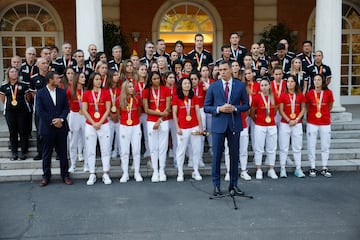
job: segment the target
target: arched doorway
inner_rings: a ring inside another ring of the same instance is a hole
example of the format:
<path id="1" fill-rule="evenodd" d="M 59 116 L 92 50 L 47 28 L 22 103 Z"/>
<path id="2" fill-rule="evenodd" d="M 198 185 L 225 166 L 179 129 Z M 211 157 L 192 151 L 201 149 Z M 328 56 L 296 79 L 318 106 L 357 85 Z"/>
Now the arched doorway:
<path id="1" fill-rule="evenodd" d="M 177 1 L 171 0 L 165 2 L 158 10 L 154 18 L 152 27 L 154 40 L 161 38 L 164 39 L 167 44 L 167 49 L 173 49 L 173 44 L 178 40 L 183 41 L 185 46 L 185 52 L 190 51 L 194 46 L 194 35 L 201 32 L 204 36 L 205 47 L 212 52 L 214 59 L 218 58 L 216 49 L 220 49 L 222 42 L 223 28 L 221 18 L 216 9 L 208 2 L 203 0 L 193 1 L 185 1 L 180 3 Z"/>
<path id="2" fill-rule="evenodd" d="M 52 45 L 59 45 L 63 38 L 63 29 L 60 17 L 58 17 L 55 10 L 50 5 L 43 1 L 42 0 L 41 5 L 35 2 L 24 2 L 11 5 L 5 8 L 0 14 L 1 23 L 0 24 L 0 39 L 2 48 L 0 51 L 0 72 L 4 72 L 6 68 L 10 66 L 11 56 L 18 55 L 24 59 L 26 47 L 34 46 L 37 50 L 37 55 L 39 55 L 41 47 Z"/>
<path id="3" fill-rule="evenodd" d="M 353 4 L 343 1 L 342 8 L 342 33 L 341 68 L 341 89 L 340 91 L 342 104 L 358 104 L 360 101 L 360 7 Z M 308 38 L 315 42 L 315 8 L 308 21 Z M 315 46 L 315 49 L 321 49 L 321 46 Z"/>

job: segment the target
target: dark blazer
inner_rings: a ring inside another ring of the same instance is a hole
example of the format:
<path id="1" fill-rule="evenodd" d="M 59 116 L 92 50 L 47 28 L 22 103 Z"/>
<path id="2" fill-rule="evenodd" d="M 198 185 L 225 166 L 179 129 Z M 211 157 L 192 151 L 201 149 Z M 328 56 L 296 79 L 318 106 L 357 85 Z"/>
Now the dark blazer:
<path id="1" fill-rule="evenodd" d="M 249 109 L 248 97 L 246 91 L 245 84 L 237 79 L 232 79 L 232 87 L 229 104 L 236 106 L 237 112 L 231 113 L 217 113 L 217 107 L 224 105 L 226 102 L 224 89 L 223 85 L 222 80 L 218 80 L 211 85 L 207 91 L 204 103 L 204 112 L 212 114 L 212 121 L 211 132 L 218 133 L 223 133 L 227 130 L 228 126 L 230 130 L 235 132 L 239 132 L 243 129 L 241 117 L 241 112 L 246 111 Z"/>
<path id="2" fill-rule="evenodd" d="M 53 101 L 47 88 L 47 86 L 37 91 L 36 96 L 36 102 L 35 109 L 39 117 L 39 135 L 46 135 L 51 134 L 51 132 L 55 130 L 67 132 L 69 129 L 68 124 L 66 119 L 69 112 L 69 107 L 67 99 L 65 90 L 56 87 L 56 105 L 54 105 Z M 55 118 L 61 118 L 64 120 L 62 128 L 58 129 L 52 125 L 52 120 Z"/>

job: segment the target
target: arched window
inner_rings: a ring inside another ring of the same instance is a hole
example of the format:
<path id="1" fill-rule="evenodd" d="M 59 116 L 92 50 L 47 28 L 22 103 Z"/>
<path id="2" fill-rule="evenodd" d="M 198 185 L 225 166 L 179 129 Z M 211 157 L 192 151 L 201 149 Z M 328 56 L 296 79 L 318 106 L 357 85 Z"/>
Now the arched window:
<path id="1" fill-rule="evenodd" d="M 185 52 L 189 51 L 194 48 L 194 37 L 196 33 L 202 33 L 204 36 L 204 47 L 209 50 L 212 51 L 214 59 L 216 59 L 216 51 L 213 49 L 219 49 L 222 43 L 223 27 L 221 18 L 215 7 L 207 1 L 199 0 L 190 0 L 177 3 L 174 1 L 165 1 L 163 5 L 158 10 L 154 18 L 152 27 L 153 37 L 153 41 L 160 38 L 165 40 L 167 44 L 167 50 L 174 49 L 172 44 L 179 40 L 183 41 L 185 46 Z"/>
<path id="2" fill-rule="evenodd" d="M 2 73 L 10 64 L 11 56 L 18 55 L 23 58 L 25 55 L 26 48 L 32 46 L 37 49 L 37 56 L 40 52 L 40 48 L 44 46 L 55 45 L 59 43 L 59 28 L 55 18 L 50 13 L 50 12 L 43 7 L 34 3 L 22 3 L 17 5 L 11 6 L 0 13 L 0 30 L 1 44 L 2 48 L 0 52 L 0 68 Z"/>
<path id="3" fill-rule="evenodd" d="M 342 8 L 342 37 L 341 60 L 341 104 L 358 104 L 360 100 L 360 10 L 359 12 L 360 6 L 356 6 L 349 3 L 343 1 Z M 315 8 L 312 14 L 309 19 L 308 26 L 308 38 L 315 42 Z M 316 49 L 321 49 L 321 46 L 316 46 L 315 45 Z"/>

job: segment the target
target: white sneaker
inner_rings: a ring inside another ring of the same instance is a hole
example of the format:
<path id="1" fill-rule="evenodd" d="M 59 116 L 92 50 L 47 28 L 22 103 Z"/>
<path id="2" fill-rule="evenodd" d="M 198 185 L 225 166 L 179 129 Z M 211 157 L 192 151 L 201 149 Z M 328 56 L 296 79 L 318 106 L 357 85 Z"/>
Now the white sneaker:
<path id="1" fill-rule="evenodd" d="M 295 176 L 299 178 L 304 178 L 305 176 L 305 175 L 302 170 L 303 169 L 297 169 L 296 171 L 295 169 L 294 176 Z"/>
<path id="2" fill-rule="evenodd" d="M 159 182 L 159 173 L 154 171 L 152 175 L 151 180 L 153 182 Z"/>
<path id="3" fill-rule="evenodd" d="M 261 169 L 257 169 L 256 174 L 256 179 L 261 180 L 263 179 L 263 171 Z"/>
<path id="4" fill-rule="evenodd" d="M 140 173 L 134 173 L 134 178 L 136 182 L 142 182 L 143 180 L 143 179 Z"/>
<path id="5" fill-rule="evenodd" d="M 192 178 L 198 181 L 202 180 L 202 178 L 199 172 L 198 171 L 194 171 L 192 174 Z"/>
<path id="6" fill-rule="evenodd" d="M 160 170 L 159 176 L 159 180 L 160 182 L 164 182 L 168 180 L 167 179 L 165 172 L 162 170 Z"/>
<path id="7" fill-rule="evenodd" d="M 174 153 L 172 149 L 170 148 L 168 152 L 168 157 L 170 158 L 174 158 Z"/>
<path id="8" fill-rule="evenodd" d="M 290 166 L 294 165 L 294 161 L 292 161 L 292 160 L 289 156 L 286 161 L 287 165 L 291 165 Z"/>
<path id="9" fill-rule="evenodd" d="M 230 181 L 230 176 L 228 171 L 225 176 L 224 181 Z"/>
<path id="10" fill-rule="evenodd" d="M 199 167 L 205 167 L 205 164 L 202 159 L 199 163 Z"/>
<path id="11" fill-rule="evenodd" d="M 108 174 L 103 174 L 102 179 L 103 183 L 107 185 L 111 184 L 112 182 L 112 181 L 109 176 Z"/>
<path id="12" fill-rule="evenodd" d="M 82 154 L 80 152 L 78 155 L 78 160 L 79 162 L 83 162 L 84 160 L 84 158 Z"/>
<path id="13" fill-rule="evenodd" d="M 269 169 L 267 175 L 269 177 L 273 179 L 278 179 L 278 177 L 274 169 Z"/>
<path id="14" fill-rule="evenodd" d="M 96 181 L 96 175 L 94 174 L 90 174 L 89 177 L 88 181 L 85 183 L 88 185 L 94 185 L 94 184 Z"/>
<path id="15" fill-rule="evenodd" d="M 121 183 L 126 183 L 129 179 L 129 175 L 127 173 L 123 173 L 123 174 L 119 181 Z"/>
<path id="16" fill-rule="evenodd" d="M 74 173 L 75 171 L 75 166 L 71 166 L 68 170 L 69 173 Z"/>
<path id="17" fill-rule="evenodd" d="M 286 168 L 285 167 L 281 167 L 280 176 L 280 178 L 287 178 Z"/>
<path id="18" fill-rule="evenodd" d="M 252 178 L 251 177 L 246 170 L 242 171 L 241 172 L 240 176 L 243 180 L 247 181 L 250 181 Z"/>
<path id="19" fill-rule="evenodd" d="M 177 180 L 177 182 L 183 182 L 184 180 L 184 178 L 183 173 L 178 173 Z"/>

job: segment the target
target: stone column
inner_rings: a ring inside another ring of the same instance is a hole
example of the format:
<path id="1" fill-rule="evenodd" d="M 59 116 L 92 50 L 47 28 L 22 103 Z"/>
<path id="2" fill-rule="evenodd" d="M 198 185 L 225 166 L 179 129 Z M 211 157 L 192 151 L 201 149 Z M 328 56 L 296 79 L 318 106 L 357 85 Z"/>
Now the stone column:
<path id="1" fill-rule="evenodd" d="M 340 89 L 341 81 L 340 77 L 341 67 L 341 46 L 342 24 L 342 0 L 316 0 L 316 9 L 315 44 L 316 50 L 322 50 L 324 53 L 324 57 L 323 61 L 325 64 L 330 66 L 332 73 L 332 79 L 329 87 L 333 92 L 335 100 L 332 112 L 337 113 L 345 113 L 345 108 L 341 106 L 340 93 Z M 348 114 L 333 114 L 334 120 L 342 120 L 349 121 Z"/>
<path id="2" fill-rule="evenodd" d="M 86 59 L 88 56 L 88 51 L 87 53 L 88 45 L 92 43 L 96 44 L 98 51 L 103 51 L 104 47 L 103 40 L 103 28 L 102 5 L 102 0 L 90 0 L 92 1 L 84 0 L 76 0 L 76 12 L 77 48 L 84 50 Z"/>

